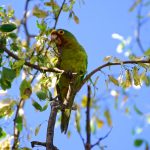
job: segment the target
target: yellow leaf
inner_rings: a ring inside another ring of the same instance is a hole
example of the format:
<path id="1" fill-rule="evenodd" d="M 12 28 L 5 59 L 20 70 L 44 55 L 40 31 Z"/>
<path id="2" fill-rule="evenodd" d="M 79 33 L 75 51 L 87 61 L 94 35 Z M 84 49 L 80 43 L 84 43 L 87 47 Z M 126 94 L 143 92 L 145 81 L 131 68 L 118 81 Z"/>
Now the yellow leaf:
<path id="1" fill-rule="evenodd" d="M 104 57 L 103 61 L 105 62 L 109 62 L 112 58 L 112 56 L 107 56 L 105 57 Z"/>
<path id="2" fill-rule="evenodd" d="M 104 116 L 106 117 L 107 123 L 109 126 L 112 126 L 112 121 L 110 113 L 108 109 L 104 112 Z"/>
<path id="3" fill-rule="evenodd" d="M 37 136 L 39 132 L 41 125 L 40 123 L 36 128 L 35 131 L 35 136 Z"/>
<path id="4" fill-rule="evenodd" d="M 126 88 L 131 86 L 132 85 L 132 81 L 131 74 L 129 70 L 126 70 L 126 82 L 125 80 L 126 85 L 125 86 Z"/>
<path id="5" fill-rule="evenodd" d="M 84 109 L 87 105 L 87 96 L 85 94 L 82 98 L 81 103 L 81 105 Z"/>
<path id="6" fill-rule="evenodd" d="M 40 18 L 44 18 L 48 16 L 48 13 L 45 11 L 38 8 L 38 6 L 35 6 L 33 9 L 32 14 L 37 17 Z"/>
<path id="7" fill-rule="evenodd" d="M 96 121 L 97 125 L 98 128 L 102 128 L 104 124 L 104 123 L 101 119 L 100 121 L 97 117 Z"/>
<path id="8" fill-rule="evenodd" d="M 79 23 L 79 19 L 75 14 L 74 16 L 74 20 L 78 25 Z"/>
<path id="9" fill-rule="evenodd" d="M 109 75 L 109 80 L 116 85 L 119 86 L 119 84 L 118 80 L 114 78 L 114 77 Z"/>
<path id="10" fill-rule="evenodd" d="M 137 85 L 141 85 L 140 82 L 140 75 L 138 73 L 138 68 L 135 66 L 133 69 L 133 73 L 134 85 L 139 86 Z"/>

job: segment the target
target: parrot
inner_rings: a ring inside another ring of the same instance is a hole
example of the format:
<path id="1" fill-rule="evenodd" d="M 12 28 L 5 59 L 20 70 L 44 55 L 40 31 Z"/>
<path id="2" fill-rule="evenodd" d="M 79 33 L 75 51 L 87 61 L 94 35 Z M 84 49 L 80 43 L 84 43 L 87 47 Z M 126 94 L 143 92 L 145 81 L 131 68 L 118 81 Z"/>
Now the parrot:
<path id="1" fill-rule="evenodd" d="M 61 115 L 61 132 L 66 134 L 68 127 L 72 108 L 74 101 L 74 99 L 77 93 L 78 92 L 85 74 L 86 74 L 88 61 L 87 60 L 87 54 L 83 47 L 80 44 L 72 33 L 64 29 L 56 29 L 58 30 L 53 29 L 51 32 L 51 41 L 53 41 L 54 42 L 57 49 L 56 54 L 58 60 L 56 64 L 57 68 L 64 70 L 64 73 L 62 73 L 58 80 L 57 87 L 58 98 L 61 104 L 65 105 L 66 107 L 65 109 L 61 110 L 62 114 Z"/>

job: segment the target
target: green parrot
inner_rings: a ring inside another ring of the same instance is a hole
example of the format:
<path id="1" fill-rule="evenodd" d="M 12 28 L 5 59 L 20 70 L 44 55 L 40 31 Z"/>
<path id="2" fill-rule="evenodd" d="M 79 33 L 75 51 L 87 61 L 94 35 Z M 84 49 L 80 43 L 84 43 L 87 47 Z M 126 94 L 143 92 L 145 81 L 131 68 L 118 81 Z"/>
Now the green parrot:
<path id="1" fill-rule="evenodd" d="M 56 67 L 60 69 L 66 71 L 60 77 L 57 86 L 57 93 L 59 93 L 58 98 L 61 104 L 65 105 L 67 107 L 66 108 L 62 110 L 61 123 L 61 131 L 65 133 L 67 132 L 67 130 L 70 118 L 72 108 L 75 96 L 78 91 L 87 69 L 87 55 L 84 49 L 79 43 L 73 34 L 66 30 L 62 29 L 57 29 L 59 30 L 53 30 L 51 33 L 51 40 L 54 42 L 57 49 L 56 54 L 58 61 Z"/>

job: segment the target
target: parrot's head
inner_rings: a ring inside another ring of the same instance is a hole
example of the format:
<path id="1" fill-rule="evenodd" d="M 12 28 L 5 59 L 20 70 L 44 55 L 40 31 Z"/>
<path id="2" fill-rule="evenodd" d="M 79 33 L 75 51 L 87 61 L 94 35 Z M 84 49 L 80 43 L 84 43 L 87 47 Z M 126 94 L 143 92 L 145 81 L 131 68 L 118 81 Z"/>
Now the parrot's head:
<path id="1" fill-rule="evenodd" d="M 68 44 L 76 41 L 76 39 L 74 35 L 70 32 L 66 30 L 62 29 L 58 29 L 56 30 L 52 30 L 51 35 L 51 41 L 55 42 L 57 46 L 60 46 Z"/>

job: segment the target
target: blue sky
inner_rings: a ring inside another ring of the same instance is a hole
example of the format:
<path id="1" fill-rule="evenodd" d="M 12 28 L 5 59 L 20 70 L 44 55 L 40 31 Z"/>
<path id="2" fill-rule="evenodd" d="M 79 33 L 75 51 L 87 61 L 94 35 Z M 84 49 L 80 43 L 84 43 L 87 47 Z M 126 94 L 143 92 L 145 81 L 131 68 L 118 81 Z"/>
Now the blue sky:
<path id="1" fill-rule="evenodd" d="M 67 19 L 66 15 L 62 14 L 62 15 L 58 23 L 58 28 L 64 28 L 72 32 L 76 36 L 78 40 L 83 46 L 85 48 L 88 55 L 88 72 L 100 65 L 103 64 L 103 57 L 110 55 L 125 59 L 124 55 L 116 53 L 116 47 L 119 41 L 112 39 L 112 33 L 118 33 L 124 37 L 133 36 L 136 25 L 136 12 L 130 13 L 128 11 L 133 1 L 127 0 L 122 1 L 118 0 L 92 0 L 85 0 L 85 4 L 76 4 L 75 9 L 76 14 L 80 20 L 80 24 L 76 25 L 73 21 Z M 133 136 L 131 133 L 132 129 L 142 122 L 135 118 L 137 116 L 128 117 L 120 110 L 113 110 L 113 104 L 110 104 L 111 98 L 108 103 L 110 108 L 112 112 L 113 125 L 113 129 L 110 135 L 103 142 L 102 140 L 102 145 L 107 145 L 107 150 L 140 150 L 145 149 L 142 147 L 138 149 L 134 147 L 133 144 L 135 137 L 141 137 L 146 139 L 150 138 L 149 131 L 150 133 L 150 126 L 145 128 L 143 132 L 139 135 Z M 56 129 L 55 144 L 62 150 L 70 149 L 74 150 L 79 149 L 83 149 L 83 146 L 78 134 L 74 131 L 74 124 L 71 120 L 69 128 L 73 130 L 73 134 L 69 140 L 65 135 L 61 134 L 59 128 Z M 30 101 L 25 105 L 25 113 L 29 120 L 28 125 L 32 127 L 36 127 L 40 123 L 48 119 L 49 112 L 48 110 L 42 114 L 34 111 Z M 149 92 L 149 88 L 144 88 L 140 90 L 131 89 L 132 94 L 137 94 L 138 96 L 136 102 L 140 109 L 144 109 L 148 101 L 147 99 Z M 24 4 L 25 0 L 0 0 L 0 5 L 11 5 L 15 10 L 16 16 L 21 17 L 23 14 Z M 32 140 L 39 140 L 43 141 L 45 137 L 46 127 L 47 123 L 43 123 L 38 137 L 32 138 Z M 104 136 L 110 129 L 106 127 L 99 131 L 98 137 Z M 27 24 L 30 26 L 30 32 L 35 31 L 34 22 L 36 19 L 34 18 L 31 24 Z M 101 87 L 100 94 L 106 88 L 105 84 L 101 84 L 105 86 Z M 114 73 L 118 71 L 118 67 L 114 67 L 113 70 Z M 10 93 L 16 97 L 19 92 L 17 93 Z M 100 80 L 101 83 L 104 83 L 103 76 Z M 81 92 L 81 95 L 85 94 L 85 89 Z M 140 55 L 140 51 L 137 49 L 136 53 Z M 20 86 L 19 85 L 18 81 L 15 81 L 16 85 Z M 135 101 L 135 98 L 131 98 L 131 100 Z M 96 146 L 94 150 L 99 150 Z M 31 1 L 30 7 L 33 6 Z M 37 4 L 40 1 L 36 0 Z M 26 142 L 21 144 L 26 145 Z M 148 106 L 147 111 L 149 107 Z"/>

